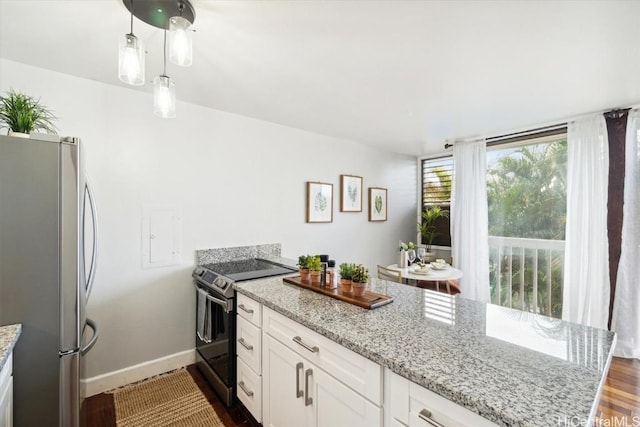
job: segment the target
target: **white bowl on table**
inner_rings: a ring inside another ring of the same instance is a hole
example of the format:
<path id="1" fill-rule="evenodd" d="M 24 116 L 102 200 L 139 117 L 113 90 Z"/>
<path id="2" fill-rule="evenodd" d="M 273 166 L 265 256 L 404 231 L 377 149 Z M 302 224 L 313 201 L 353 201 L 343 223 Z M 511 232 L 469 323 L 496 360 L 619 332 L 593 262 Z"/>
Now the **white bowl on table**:
<path id="1" fill-rule="evenodd" d="M 431 270 L 431 266 L 427 264 L 423 265 L 416 265 L 414 269 L 411 272 L 415 274 L 424 275 L 428 274 Z"/>
<path id="2" fill-rule="evenodd" d="M 449 267 L 449 265 L 442 259 L 438 259 L 430 264 L 431 268 L 432 268 L 435 270 L 443 270 Z"/>

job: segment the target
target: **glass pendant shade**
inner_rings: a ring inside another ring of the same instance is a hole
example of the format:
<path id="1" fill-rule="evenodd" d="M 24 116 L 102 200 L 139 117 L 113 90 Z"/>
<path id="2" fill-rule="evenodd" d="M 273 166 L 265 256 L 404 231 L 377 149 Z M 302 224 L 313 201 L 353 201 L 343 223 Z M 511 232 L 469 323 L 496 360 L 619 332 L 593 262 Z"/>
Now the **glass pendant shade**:
<path id="1" fill-rule="evenodd" d="M 193 43 L 190 28 L 191 22 L 184 18 L 179 16 L 175 16 L 169 19 L 169 57 L 171 62 L 180 66 L 191 66 L 193 61 Z"/>
<path id="2" fill-rule="evenodd" d="M 176 117 L 176 107 L 175 88 L 175 84 L 171 78 L 165 75 L 161 75 L 154 78 L 154 114 L 163 118 L 172 118 Z"/>
<path id="3" fill-rule="evenodd" d="M 125 35 L 120 39 L 119 48 L 119 79 L 127 84 L 139 86 L 145 84 L 145 71 L 144 48 L 142 41 L 138 39 L 134 34 L 130 33 Z"/>

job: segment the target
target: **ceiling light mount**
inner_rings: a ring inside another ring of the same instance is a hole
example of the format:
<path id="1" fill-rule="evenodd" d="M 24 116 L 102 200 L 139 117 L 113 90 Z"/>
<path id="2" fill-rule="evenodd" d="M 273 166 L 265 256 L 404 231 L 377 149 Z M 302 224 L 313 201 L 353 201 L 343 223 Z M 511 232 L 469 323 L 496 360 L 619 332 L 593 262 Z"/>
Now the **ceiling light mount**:
<path id="1" fill-rule="evenodd" d="M 189 0 L 151 0 L 130 2 L 129 0 L 123 0 L 123 3 L 130 12 L 139 19 L 148 24 L 164 30 L 169 30 L 170 20 L 172 17 L 179 16 L 187 20 L 192 24 L 195 22 L 195 10 Z"/>

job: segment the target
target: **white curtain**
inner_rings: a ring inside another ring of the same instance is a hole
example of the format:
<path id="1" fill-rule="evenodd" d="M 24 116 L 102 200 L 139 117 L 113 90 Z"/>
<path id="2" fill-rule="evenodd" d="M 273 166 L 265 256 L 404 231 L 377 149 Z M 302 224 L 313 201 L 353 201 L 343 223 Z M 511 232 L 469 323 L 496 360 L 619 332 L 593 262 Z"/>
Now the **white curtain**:
<path id="1" fill-rule="evenodd" d="M 567 209 L 562 319 L 604 329 L 607 329 L 610 290 L 607 229 L 608 143 L 605 119 L 600 115 L 568 124 Z"/>
<path id="2" fill-rule="evenodd" d="M 489 275 L 488 216 L 486 181 L 486 144 L 484 140 L 465 142 L 455 142 L 453 151 L 454 165 L 454 187 L 452 197 L 452 218 L 451 223 L 452 253 L 456 268 L 461 269 L 464 275 L 460 282 L 462 296 L 484 302 L 490 302 Z"/>
<path id="3" fill-rule="evenodd" d="M 618 272 L 613 311 L 612 328 L 617 334 L 617 343 L 614 352 L 615 356 L 630 358 L 640 358 L 640 315 L 638 311 L 640 307 L 640 139 L 638 135 L 640 128 L 640 110 L 630 111 L 627 125 L 625 147 L 625 171 L 624 194 L 622 240 L 622 249 Z"/>

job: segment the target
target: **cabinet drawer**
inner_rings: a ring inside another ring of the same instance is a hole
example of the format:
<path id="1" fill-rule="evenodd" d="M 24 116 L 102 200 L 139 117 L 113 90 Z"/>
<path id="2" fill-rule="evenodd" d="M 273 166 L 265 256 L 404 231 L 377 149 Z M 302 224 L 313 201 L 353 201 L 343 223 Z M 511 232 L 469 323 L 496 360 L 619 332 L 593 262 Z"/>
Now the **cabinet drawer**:
<path id="1" fill-rule="evenodd" d="M 238 316 L 237 319 L 236 350 L 238 357 L 250 367 L 256 374 L 261 375 L 261 330 L 257 327 L 246 320 L 242 316 Z"/>
<path id="2" fill-rule="evenodd" d="M 239 358 L 237 358 L 237 397 L 244 405 L 258 422 L 262 423 L 262 384 L 261 377 L 254 372 Z"/>
<path id="3" fill-rule="evenodd" d="M 262 305 L 258 302 L 244 295 L 237 293 L 237 311 L 238 315 L 247 320 L 259 328 L 261 327 L 262 315 L 261 309 Z"/>
<path id="4" fill-rule="evenodd" d="M 283 344 L 319 367 L 375 404 L 382 406 L 382 369 L 380 365 L 344 347 L 282 315 L 264 306 L 263 313 L 263 331 L 279 341 Z"/>
<path id="5" fill-rule="evenodd" d="M 447 427 L 462 427 L 466 426 L 483 427 L 492 427 L 497 425 L 475 413 L 429 390 L 414 383 L 410 382 L 409 387 L 409 427 L 429 427 L 433 425 L 422 418 L 428 418 Z"/>

